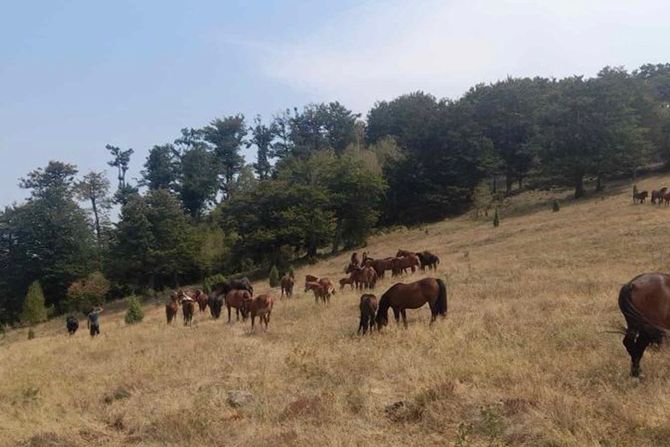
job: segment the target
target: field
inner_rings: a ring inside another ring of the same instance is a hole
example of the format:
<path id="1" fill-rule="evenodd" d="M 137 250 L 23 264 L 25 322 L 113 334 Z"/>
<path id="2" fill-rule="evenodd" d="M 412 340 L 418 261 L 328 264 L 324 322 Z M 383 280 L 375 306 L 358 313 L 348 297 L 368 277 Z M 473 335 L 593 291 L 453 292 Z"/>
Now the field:
<path id="1" fill-rule="evenodd" d="M 487 221 L 465 216 L 411 230 L 402 229 L 372 238 L 367 249 L 374 257 L 393 255 L 398 248 L 414 250 L 431 249 L 442 258 L 437 274 L 446 279 L 449 296 L 449 316 L 429 328 L 429 309 L 407 312 L 411 323 L 406 331 L 392 323 L 381 333 L 356 337 L 358 294 L 348 290 L 336 294 L 329 306 L 315 305 L 313 297 L 302 292 L 302 279 L 306 273 L 340 279 L 350 252 L 297 271 L 296 297 L 276 303 L 268 333 L 250 331 L 248 323 L 227 324 L 197 313 L 193 327 L 166 327 L 162 303 L 148 304 L 143 323 L 126 327 L 121 310 L 102 314 L 102 336 L 91 341 L 84 328 L 70 339 L 61 320 L 36 327 L 37 338 L 28 341 L 26 328 L 10 332 L 0 342 L 0 444 L 42 446 L 100 445 L 329 446 L 371 445 L 536 446 L 670 446 L 670 359 L 665 348 L 644 355 L 642 381 L 629 378 L 629 358 L 613 329 L 624 322 L 615 303 L 620 286 L 639 272 L 670 269 L 670 208 L 632 204 L 630 185 L 609 188 L 605 195 L 576 202 L 567 199 L 568 193 L 528 193 L 513 199 L 498 228 Z M 252 398 L 237 408 L 228 403 L 230 391 L 249 391 Z M 670 177 L 651 177 L 639 182 L 640 190 L 670 183 Z M 548 202 L 555 196 L 564 199 L 559 213 L 552 212 Z M 375 291 L 379 295 L 394 282 L 388 278 Z M 268 288 L 264 282 L 254 285 L 260 293 Z M 403 400 L 402 408 L 388 407 Z M 418 279 L 419 273 L 402 281 Z"/>

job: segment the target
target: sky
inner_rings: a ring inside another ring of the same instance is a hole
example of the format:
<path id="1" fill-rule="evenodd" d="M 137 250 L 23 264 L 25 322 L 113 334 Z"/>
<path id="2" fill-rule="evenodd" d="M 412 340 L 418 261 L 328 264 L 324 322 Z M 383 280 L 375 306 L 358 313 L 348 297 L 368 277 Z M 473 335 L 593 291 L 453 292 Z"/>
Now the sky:
<path id="1" fill-rule="evenodd" d="M 336 99 L 363 116 L 378 101 L 421 89 L 438 97 L 458 98 L 471 86 L 512 76 L 562 77 L 577 74 L 593 76 L 604 66 L 624 66 L 631 71 L 645 63 L 670 63 L 670 3 L 666 0 L 535 0 L 435 0 L 241 1 L 207 0 L 178 1 L 0 0 L 0 207 L 23 199 L 27 194 L 18 187 L 18 178 L 54 159 L 76 164 L 81 172 L 106 170 L 113 181 L 106 144 L 135 149 L 129 175 L 137 178 L 151 146 L 173 141 L 183 127 L 202 127 L 215 118 L 243 112 L 250 123 L 257 113 L 267 120 L 285 108 Z M 244 150 L 247 161 L 254 161 L 253 150 Z"/>

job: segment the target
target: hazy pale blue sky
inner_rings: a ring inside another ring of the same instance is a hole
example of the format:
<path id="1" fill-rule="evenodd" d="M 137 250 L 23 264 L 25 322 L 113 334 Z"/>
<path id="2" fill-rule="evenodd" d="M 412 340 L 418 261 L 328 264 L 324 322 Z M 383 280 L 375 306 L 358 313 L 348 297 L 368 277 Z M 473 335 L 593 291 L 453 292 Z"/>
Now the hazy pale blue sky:
<path id="1" fill-rule="evenodd" d="M 643 63 L 670 62 L 670 2 L 666 0 L 564 0 L 352 1 L 325 2 L 301 0 L 275 1 L 117 1 L 0 0 L 0 206 L 25 196 L 17 186 L 17 178 L 55 158 L 77 164 L 82 171 L 107 169 L 105 143 L 135 148 L 131 176 L 137 176 L 150 146 L 174 140 L 182 127 L 201 127 L 215 117 L 242 112 L 250 119 L 258 112 L 266 118 L 282 109 L 318 101 L 339 100 L 357 112 L 365 113 L 375 101 L 420 89 L 439 96 L 457 97 L 476 82 L 491 82 L 509 75 L 563 76 L 573 74 L 593 75 L 604 65 L 623 65 L 632 70 Z"/>

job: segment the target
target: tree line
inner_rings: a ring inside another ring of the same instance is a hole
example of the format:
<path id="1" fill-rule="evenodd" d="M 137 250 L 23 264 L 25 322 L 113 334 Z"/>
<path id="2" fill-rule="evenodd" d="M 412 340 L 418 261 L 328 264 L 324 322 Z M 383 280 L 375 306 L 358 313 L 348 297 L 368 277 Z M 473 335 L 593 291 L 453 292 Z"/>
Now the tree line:
<path id="1" fill-rule="evenodd" d="M 138 181 L 126 179 L 134 151 L 108 145 L 109 166 L 116 172 L 115 187 L 102 171 L 79 176 L 76 166 L 58 160 L 28 173 L 19 184 L 30 192 L 26 202 L 6 207 L 0 214 L 0 324 L 19 320 L 28 287 L 39 280 L 50 312 L 62 313 L 90 302 L 73 298 L 90 284 L 103 282 L 108 298 L 199 281 L 212 274 L 281 270 L 298 258 L 312 259 L 322 253 L 361 246 L 376 227 L 417 224 L 464 212 L 480 201 L 528 188 L 572 187 L 576 198 L 586 195 L 589 184 L 598 191 L 614 176 L 635 176 L 638 168 L 655 162 L 670 163 L 670 64 L 645 65 L 632 72 L 607 66 L 594 77 L 542 78 L 509 78 L 495 83 L 475 85 L 457 100 L 441 99 L 419 91 L 376 103 L 364 118 L 335 101 L 285 110 L 266 122 L 259 115 L 249 122 L 241 113 L 213 120 L 203 128 L 183 128 L 174 141 L 151 147 Z M 256 149 L 256 163 L 246 163 L 242 154 L 244 148 Z M 120 208 L 117 223 L 108 218 L 114 203 Z"/>

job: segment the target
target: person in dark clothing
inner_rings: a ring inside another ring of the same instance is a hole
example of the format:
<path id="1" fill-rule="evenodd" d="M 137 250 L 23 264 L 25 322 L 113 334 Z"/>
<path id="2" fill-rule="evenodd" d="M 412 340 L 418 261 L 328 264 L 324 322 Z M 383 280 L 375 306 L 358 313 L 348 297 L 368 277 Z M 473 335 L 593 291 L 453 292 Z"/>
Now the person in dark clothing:
<path id="1" fill-rule="evenodd" d="M 88 315 L 87 324 L 90 331 L 91 338 L 100 334 L 100 329 L 99 314 L 104 310 L 100 307 L 95 307 Z"/>

